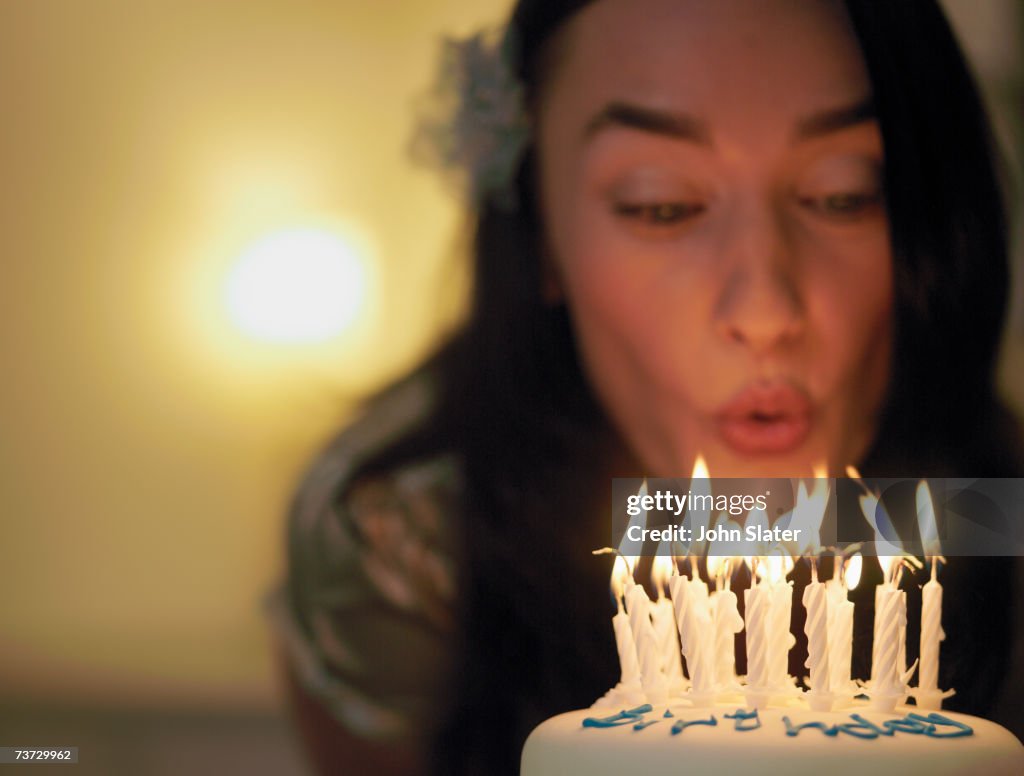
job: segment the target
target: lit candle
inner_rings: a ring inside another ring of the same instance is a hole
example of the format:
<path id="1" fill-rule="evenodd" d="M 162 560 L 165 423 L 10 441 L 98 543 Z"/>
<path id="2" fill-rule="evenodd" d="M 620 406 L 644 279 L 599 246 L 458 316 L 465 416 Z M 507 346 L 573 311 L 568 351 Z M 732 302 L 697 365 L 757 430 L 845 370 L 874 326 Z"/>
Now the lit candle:
<path id="1" fill-rule="evenodd" d="M 757 558 L 750 560 L 751 574 L 751 587 L 744 591 L 747 668 L 747 704 L 756 708 L 766 706 L 768 699 L 768 676 L 769 637 L 767 621 L 771 603 L 769 587 L 765 584 L 759 584 L 757 576 Z"/>
<path id="2" fill-rule="evenodd" d="M 770 600 L 770 610 L 768 622 L 769 646 L 769 682 L 776 691 L 787 692 L 794 686 L 788 672 L 788 653 L 795 644 L 795 638 L 790 631 L 792 615 L 792 603 L 793 593 L 791 584 L 785 580 L 786 571 L 785 566 L 788 559 L 778 555 L 768 556 Z"/>
<path id="3" fill-rule="evenodd" d="M 937 562 L 934 556 L 931 560 L 931 580 L 924 585 L 922 592 L 922 617 L 920 647 L 920 660 L 919 689 L 922 693 L 934 692 L 938 691 L 939 645 L 945 637 L 941 627 L 942 588 L 937 579 Z M 941 702 L 932 708 L 940 708 Z"/>
<path id="4" fill-rule="evenodd" d="M 847 591 L 856 587 L 859 583 L 862 561 L 861 554 L 856 554 L 839 567 L 840 558 L 836 559 L 836 574 L 829 583 L 829 588 L 832 595 L 830 613 L 831 630 L 829 636 L 830 666 L 832 674 L 831 687 L 834 693 L 847 695 L 851 685 L 851 662 L 852 652 L 854 603 L 848 600 Z M 842 575 L 838 573 L 842 567 Z"/>
<path id="5" fill-rule="evenodd" d="M 674 694 L 682 693 L 685 689 L 685 682 L 682 670 L 680 645 L 677 634 L 677 624 L 672 602 L 664 594 L 666 583 L 673 571 L 675 565 L 671 556 L 659 554 L 654 560 L 652 568 L 652 579 L 657 591 L 657 598 L 652 609 L 652 619 L 662 661 L 662 668 L 669 684 L 670 692 Z M 668 551 L 668 546 L 659 547 L 659 552 Z"/>
<path id="6" fill-rule="evenodd" d="M 918 685 L 915 695 L 917 706 L 929 709 L 941 709 L 943 694 L 938 686 L 940 642 L 945 638 L 941 625 L 942 588 L 937 579 L 938 561 L 943 560 L 939 554 L 941 548 L 938 538 L 933 504 L 927 484 L 923 481 L 917 486 L 916 503 L 919 527 L 923 546 L 931 565 L 931 577 L 922 590 L 922 611 L 920 641 L 920 659 Z"/>
<path id="7" fill-rule="evenodd" d="M 865 492 L 859 499 L 862 513 L 873 529 L 875 536 L 875 545 L 884 580 L 875 590 L 875 616 L 873 627 L 871 690 L 872 705 L 880 710 L 890 710 L 906 696 L 906 664 L 905 640 L 906 636 L 906 613 L 905 594 L 898 590 L 898 581 L 902 564 L 903 552 L 899 544 L 893 544 L 892 524 L 878 496 L 865 488 Z"/>
<path id="8" fill-rule="evenodd" d="M 634 584 L 627 577 L 626 605 L 639 663 L 641 683 L 649 703 L 656 704 L 664 703 L 668 696 L 668 683 L 662 668 L 662 659 L 650 614 L 650 601 L 642 585 Z"/>
<path id="9" fill-rule="evenodd" d="M 691 685 L 691 698 L 697 705 L 705 705 L 712 702 L 715 689 L 714 628 L 710 609 L 708 587 L 698 575 L 694 564 L 694 576 L 689 585 L 690 603 L 687 612 L 686 630 L 690 652 L 687 656 L 687 664 L 690 671 Z"/>
<path id="10" fill-rule="evenodd" d="M 715 573 L 717 590 L 710 596 L 710 606 L 714 622 L 714 647 L 712 652 L 715 662 L 715 678 L 720 691 L 738 686 L 735 664 L 735 634 L 743 629 L 743 619 L 739 616 L 737 595 L 730 588 L 730 561 L 719 559 L 715 563 L 709 555 L 709 574 Z"/>
<path id="11" fill-rule="evenodd" d="M 682 653 L 686 657 L 688 666 L 690 661 L 689 631 L 687 627 L 688 610 L 690 605 L 690 579 L 675 571 L 669 580 L 670 593 L 675 615 L 675 621 L 679 637 Z"/>
<path id="12" fill-rule="evenodd" d="M 612 594 L 615 600 L 617 611 L 612 621 L 620 663 L 620 685 L 629 688 L 639 687 L 640 673 L 636 648 L 628 616 L 624 610 L 622 602 L 623 589 L 629 573 L 627 565 L 623 557 L 616 555 L 611 578 Z"/>
<path id="13" fill-rule="evenodd" d="M 871 681 L 874 683 L 876 676 L 876 667 L 880 666 L 879 653 L 881 642 L 880 633 L 882 620 L 880 616 L 882 600 L 883 595 L 887 592 L 893 590 L 888 581 L 884 581 L 875 587 L 874 619 L 873 625 Z M 878 557 L 879 562 L 883 564 L 883 575 L 887 567 L 883 562 L 883 556 Z M 886 559 L 891 561 L 891 558 Z"/>
<path id="14" fill-rule="evenodd" d="M 873 625 L 872 658 L 871 681 L 873 685 L 882 672 L 882 662 L 880 656 L 880 652 L 882 648 L 882 633 L 883 619 L 882 615 L 883 598 L 897 590 L 890 580 L 890 570 L 896 558 L 889 556 L 879 555 L 877 558 L 883 574 L 883 582 L 875 587 L 875 613 Z M 898 656 L 898 632 L 894 632 L 897 638 L 896 647 L 897 652 L 893 657 L 893 666 Z"/>
<path id="15" fill-rule="evenodd" d="M 900 567 L 893 556 L 879 556 L 879 561 L 886 581 L 876 589 L 876 606 L 874 628 L 875 638 L 871 676 L 870 694 L 872 707 L 881 711 L 892 711 L 896 704 L 902 702 L 906 695 L 906 672 L 900 661 L 906 658 L 900 653 L 905 646 L 906 594 L 898 589 Z"/>
<path id="16" fill-rule="evenodd" d="M 879 599 L 880 607 L 876 614 L 876 619 L 879 623 L 878 665 L 873 667 L 870 695 L 873 709 L 890 711 L 904 698 L 905 690 L 900 681 L 898 667 L 900 635 L 899 637 L 900 624 L 905 618 L 905 594 L 897 589 L 891 588 L 883 591 Z"/>
<path id="17" fill-rule="evenodd" d="M 828 622 L 829 598 L 824 583 L 818 581 L 816 563 L 812 560 L 812 581 L 805 587 L 802 600 L 806 611 L 805 630 L 808 640 L 808 658 L 806 664 L 810 672 L 811 693 L 809 698 L 812 709 L 820 711 L 830 711 L 832 706 L 831 679 L 829 657 Z"/>

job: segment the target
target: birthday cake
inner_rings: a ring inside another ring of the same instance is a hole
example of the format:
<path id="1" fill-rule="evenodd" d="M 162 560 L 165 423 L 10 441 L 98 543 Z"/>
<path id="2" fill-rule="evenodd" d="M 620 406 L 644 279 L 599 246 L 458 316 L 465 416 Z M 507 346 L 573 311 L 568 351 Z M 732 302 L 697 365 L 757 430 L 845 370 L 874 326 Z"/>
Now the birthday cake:
<path id="1" fill-rule="evenodd" d="M 595 709 L 569 712 L 547 720 L 531 733 L 522 752 L 521 776 L 563 776 L 570 774 L 609 776 L 684 773 L 689 775 L 746 773 L 829 776 L 895 774 L 1024 774 L 1024 748 L 1011 732 L 990 721 L 946 711 L 924 711 L 912 706 L 899 706 L 892 712 L 879 712 L 857 705 L 838 711 L 814 711 L 800 701 L 789 706 L 752 711 L 739 705 L 718 704 L 703 710 L 672 705 L 655 708 L 647 704 L 610 714 L 595 713 Z"/>
<path id="2" fill-rule="evenodd" d="M 832 577 L 819 580 L 820 541 L 791 553 L 773 547 L 771 555 L 726 558 L 710 549 L 699 559 L 691 544 L 685 557 L 660 553 L 651 566 L 651 582 L 658 595 L 654 602 L 633 578 L 637 558 L 619 549 L 610 580 L 616 612 L 612 620 L 622 679 L 589 709 L 569 712 L 546 720 L 530 734 L 523 749 L 520 776 L 688 774 L 889 774 L 1024 774 L 1024 747 L 1011 732 L 988 720 L 942 710 L 942 700 L 953 692 L 938 687 L 939 644 L 945 636 L 941 626 L 942 588 L 938 580 L 938 543 L 929 544 L 930 580 L 922 587 L 920 658 L 908 667 L 906 653 L 906 594 L 900 587 L 904 568 L 921 570 L 924 565 L 890 542 L 877 557 L 885 581 L 876 587 L 871 675 L 866 681 L 851 677 L 853 604 L 847 592 L 858 585 L 862 556 L 831 548 Z M 790 630 L 796 589 L 785 577 L 797 562 L 809 562 L 811 574 L 796 604 L 804 606 L 808 676 L 790 676 L 788 656 L 796 641 Z M 792 513 L 819 535 L 821 504 L 802 491 Z M 918 513 L 934 526 L 931 496 L 923 482 L 917 492 Z M 866 517 L 876 529 L 879 499 L 866 489 L 860 503 Z M 740 597 L 731 589 L 734 570 L 749 565 L 749 584 Z M 734 636 L 743 631 L 747 673 L 738 676 Z"/>

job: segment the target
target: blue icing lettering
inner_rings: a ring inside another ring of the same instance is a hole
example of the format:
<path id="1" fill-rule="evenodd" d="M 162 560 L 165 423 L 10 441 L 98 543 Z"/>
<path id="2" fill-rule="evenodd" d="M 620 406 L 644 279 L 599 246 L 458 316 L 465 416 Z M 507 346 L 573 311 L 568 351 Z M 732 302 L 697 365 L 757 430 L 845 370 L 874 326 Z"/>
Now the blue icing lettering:
<path id="1" fill-rule="evenodd" d="M 604 728 L 626 725 L 634 723 L 641 719 L 644 714 L 653 710 L 651 704 L 645 704 L 630 710 L 623 710 L 616 714 L 602 718 L 589 717 L 584 719 L 582 725 L 583 727 Z"/>
<path id="2" fill-rule="evenodd" d="M 629 715 L 624 712 L 619 713 L 608 717 L 598 718 L 589 717 L 584 719 L 582 723 L 582 727 L 605 728 L 631 724 L 636 721 L 636 717 Z"/>
<path id="3" fill-rule="evenodd" d="M 640 716 L 647 713 L 653 710 L 652 704 L 644 704 L 627 711 L 622 712 L 622 713 L 631 715 L 636 716 Z"/>
<path id="4" fill-rule="evenodd" d="M 855 713 L 850 715 L 855 722 L 866 728 L 874 730 L 877 735 L 892 736 L 894 735 L 895 731 L 891 729 L 880 727 L 859 714 Z"/>
<path id="5" fill-rule="evenodd" d="M 890 720 L 882 722 L 885 727 L 895 732 L 901 732 L 913 734 L 926 734 L 928 726 L 919 721 L 909 718 Z"/>
<path id="6" fill-rule="evenodd" d="M 969 736 L 973 734 L 973 728 L 966 724 L 953 720 L 938 713 L 932 712 L 926 716 L 915 713 L 909 713 L 907 718 L 926 723 L 925 735 L 935 738 L 951 738 Z M 940 732 L 937 727 L 944 726 L 955 728 L 952 730 Z"/>
<path id="7" fill-rule="evenodd" d="M 855 723 L 841 723 L 836 726 L 838 730 L 856 737 L 867 739 L 873 739 L 878 737 L 878 733 L 870 728 L 865 728 Z"/>
<path id="8" fill-rule="evenodd" d="M 671 729 L 671 734 L 676 735 L 681 732 L 686 728 L 690 726 L 696 725 L 717 726 L 717 719 L 713 714 L 709 719 L 686 720 L 680 719 L 675 722 Z"/>
<path id="9" fill-rule="evenodd" d="M 752 712 L 748 712 L 742 709 L 737 709 L 735 713 L 722 715 L 726 718 L 735 720 L 734 729 L 738 731 L 746 731 L 755 730 L 761 727 L 761 722 L 756 707 Z"/>
<path id="10" fill-rule="evenodd" d="M 663 715 L 664 718 L 670 718 L 674 717 L 673 713 L 668 709 L 666 709 Z"/>
<path id="11" fill-rule="evenodd" d="M 827 726 L 822 722 L 818 721 L 803 723 L 799 725 L 794 725 L 788 716 L 784 716 L 783 721 L 786 726 L 786 735 L 792 737 L 797 736 L 802 729 L 809 728 L 815 728 L 821 730 L 824 735 L 832 737 L 836 736 L 839 731 L 835 726 Z"/>
<path id="12" fill-rule="evenodd" d="M 633 727 L 633 731 L 639 731 L 659 722 L 659 720 L 651 720 L 647 721 L 640 721 L 635 723 Z"/>

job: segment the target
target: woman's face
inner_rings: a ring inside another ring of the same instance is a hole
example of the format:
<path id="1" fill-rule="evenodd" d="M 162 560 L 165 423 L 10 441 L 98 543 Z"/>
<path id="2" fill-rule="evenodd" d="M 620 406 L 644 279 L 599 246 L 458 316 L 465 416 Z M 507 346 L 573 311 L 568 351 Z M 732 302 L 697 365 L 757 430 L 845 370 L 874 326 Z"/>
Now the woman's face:
<path id="1" fill-rule="evenodd" d="M 892 339 L 892 262 L 882 188 L 883 148 L 871 107 L 871 86 L 856 40 L 840 3 L 823 0 L 598 0 L 574 16 L 561 35 L 538 109 L 542 196 L 554 285 L 570 309 L 579 348 L 591 384 L 613 422 L 650 472 L 664 476 L 687 475 L 701 452 L 713 476 L 806 476 L 820 462 L 835 471 L 862 458 L 874 434 L 888 379 Z"/>

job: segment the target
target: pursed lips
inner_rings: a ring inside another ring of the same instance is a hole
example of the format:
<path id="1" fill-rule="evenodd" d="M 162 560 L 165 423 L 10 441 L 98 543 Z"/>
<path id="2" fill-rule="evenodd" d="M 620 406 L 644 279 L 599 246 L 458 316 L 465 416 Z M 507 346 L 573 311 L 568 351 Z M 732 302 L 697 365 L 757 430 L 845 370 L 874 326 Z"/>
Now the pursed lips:
<path id="1" fill-rule="evenodd" d="M 726 445 L 742 455 L 776 455 L 795 450 L 804 442 L 810 430 L 814 406 L 806 393 L 790 382 L 776 380 L 769 382 L 756 382 L 748 384 L 723 405 L 715 415 L 717 431 Z"/>

